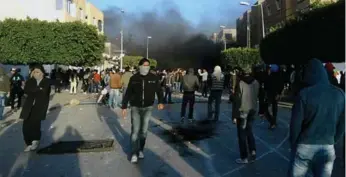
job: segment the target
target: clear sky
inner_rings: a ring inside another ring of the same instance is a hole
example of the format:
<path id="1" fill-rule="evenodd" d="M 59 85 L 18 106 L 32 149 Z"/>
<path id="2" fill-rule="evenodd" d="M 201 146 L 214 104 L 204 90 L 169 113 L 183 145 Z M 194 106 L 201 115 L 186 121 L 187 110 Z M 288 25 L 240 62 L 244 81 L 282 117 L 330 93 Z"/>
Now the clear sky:
<path id="1" fill-rule="evenodd" d="M 229 23 L 230 21 L 234 21 L 246 10 L 250 8 L 239 4 L 240 0 L 88 0 L 101 10 L 104 10 L 110 7 L 115 6 L 123 9 L 128 12 L 133 13 L 141 12 L 146 11 L 159 10 L 158 7 L 162 7 L 162 5 L 167 5 L 177 7 L 180 11 L 183 17 L 187 20 L 191 22 L 195 25 L 206 19 L 211 20 L 217 23 Z M 246 2 L 254 3 L 256 0 L 249 0 Z"/>

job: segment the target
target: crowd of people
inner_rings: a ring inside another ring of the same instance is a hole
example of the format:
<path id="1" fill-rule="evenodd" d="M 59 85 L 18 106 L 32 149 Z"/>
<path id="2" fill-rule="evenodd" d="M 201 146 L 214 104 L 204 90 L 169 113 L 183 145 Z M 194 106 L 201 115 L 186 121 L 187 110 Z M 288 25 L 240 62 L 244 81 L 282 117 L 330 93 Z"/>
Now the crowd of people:
<path id="1" fill-rule="evenodd" d="M 131 108 L 131 163 L 137 163 L 139 158 L 144 158 L 143 150 L 145 143 L 149 121 L 155 100 L 157 101 L 159 110 L 164 109 L 164 104 L 173 104 L 172 93 L 182 94 L 182 100 L 180 116 L 180 122 L 185 123 L 187 105 L 189 105 L 189 111 L 187 115 L 188 124 L 194 122 L 194 108 L 196 92 L 200 92 L 202 97 L 208 98 L 206 109 L 208 118 L 215 122 L 219 121 L 221 100 L 223 95 L 229 97 L 229 103 L 232 103 L 232 122 L 237 125 L 240 154 L 240 158 L 235 162 L 245 164 L 256 160 L 256 150 L 255 141 L 252 130 L 252 123 L 257 115 L 268 120 L 269 129 L 273 130 L 277 127 L 278 102 L 284 94 L 290 93 L 295 98 L 292 114 L 290 130 L 290 139 L 292 154 L 292 160 L 290 164 L 290 176 L 303 176 L 311 164 L 320 167 L 312 171 L 320 176 L 330 176 L 335 157 L 335 153 L 333 145 L 343 137 L 345 121 L 344 115 L 345 107 L 345 72 L 336 74 L 334 66 L 330 63 L 323 65 L 320 61 L 315 59 L 311 60 L 301 72 L 290 66 L 269 65 L 258 67 L 248 66 L 241 68 L 236 67 L 222 72 L 221 66 L 215 66 L 211 73 L 204 69 L 171 69 L 156 71 L 150 67 L 150 61 L 144 57 L 133 71 L 127 66 L 123 72 L 115 68 L 110 68 L 102 71 L 87 69 L 65 71 L 59 68 L 52 71 L 47 78 L 42 66 L 33 67 L 29 78 L 26 82 L 19 70 L 13 69 L 10 76 L 0 67 L 0 100 L 5 100 L 6 95 L 10 96 L 9 101 L 13 112 L 21 108 L 21 97 L 25 94 L 25 101 L 20 117 L 24 119 L 23 128 L 24 139 L 27 146 L 26 151 L 36 150 L 39 144 L 40 136 L 40 121 L 45 119 L 49 101 L 50 87 L 54 85 L 55 94 L 65 90 L 73 94 L 81 93 L 88 94 L 98 94 L 97 103 L 105 105 L 112 109 L 121 107 L 124 119 L 127 115 L 127 109 Z M 2 118 L 4 103 L 0 107 L 0 121 Z M 17 106 L 15 109 L 15 98 L 17 98 Z M 307 157 L 302 159 L 301 156 Z"/>

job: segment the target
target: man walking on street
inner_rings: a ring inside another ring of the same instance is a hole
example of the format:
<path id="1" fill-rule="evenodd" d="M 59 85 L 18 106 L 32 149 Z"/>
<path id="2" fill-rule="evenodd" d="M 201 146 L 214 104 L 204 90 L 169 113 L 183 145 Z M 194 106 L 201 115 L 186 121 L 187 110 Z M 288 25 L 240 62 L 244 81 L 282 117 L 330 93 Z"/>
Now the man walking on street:
<path id="1" fill-rule="evenodd" d="M 258 104 L 257 103 L 257 99 L 259 91 L 260 85 L 251 74 L 251 67 L 246 67 L 248 68 L 244 68 L 244 75 L 240 77 L 240 81 L 238 86 L 235 92 L 236 97 L 238 97 L 239 103 L 234 103 L 239 105 L 239 109 L 233 111 L 239 111 L 239 116 L 236 121 L 237 125 L 238 138 L 240 154 L 240 158 L 236 160 L 236 163 L 245 164 L 249 162 L 255 160 L 256 154 L 255 139 L 252 130 L 252 125 L 256 112 Z M 249 160 L 248 152 L 250 152 L 250 158 Z"/>
<path id="2" fill-rule="evenodd" d="M 130 78 L 129 84 L 122 102 L 122 113 L 124 118 L 126 118 L 128 103 L 129 101 L 131 105 L 131 163 L 137 163 L 139 158 L 144 158 L 143 152 L 146 139 L 149 122 L 151 117 L 151 113 L 155 99 L 155 93 L 158 99 L 158 109 L 161 110 L 164 108 L 163 101 L 163 95 L 160 84 L 159 79 L 155 74 L 149 73 L 150 67 L 150 63 L 148 59 L 144 58 L 139 61 L 139 72 L 134 75 Z"/>
<path id="3" fill-rule="evenodd" d="M 335 156 L 334 144 L 335 144 L 345 136 L 343 136 L 345 129 L 345 95 L 343 91 L 330 83 L 328 79 L 328 75 L 321 62 L 316 59 L 311 59 L 305 69 L 303 80 L 306 87 L 300 91 L 293 106 L 290 127 L 291 160 L 289 173 L 289 177 L 305 177 L 311 166 L 312 170 L 313 176 L 326 177 L 330 177 L 332 173 Z"/>
<path id="4" fill-rule="evenodd" d="M 192 68 L 190 68 L 187 75 L 183 76 L 182 82 L 183 86 L 184 93 L 183 94 L 183 99 L 181 109 L 181 122 L 184 123 L 185 116 L 187 103 L 189 103 L 189 111 L 188 118 L 191 123 L 193 119 L 194 104 L 195 102 L 195 91 L 198 90 L 199 86 L 199 82 L 198 78 L 194 73 L 194 69 Z"/>
<path id="5" fill-rule="evenodd" d="M 120 96 L 120 89 L 122 88 L 121 81 L 121 75 L 119 73 L 119 69 L 117 69 L 116 68 L 115 73 L 110 72 L 110 76 L 109 85 L 110 86 L 109 97 L 108 103 L 111 108 L 117 107 L 119 102 L 118 103 Z"/>
<path id="6" fill-rule="evenodd" d="M 274 64 L 275 65 L 271 65 L 269 70 L 268 71 L 268 76 L 264 84 L 264 88 L 266 96 L 266 111 L 265 115 L 269 121 L 270 125 L 268 128 L 272 130 L 276 128 L 277 122 L 278 102 L 282 93 L 284 86 L 283 78 L 281 76 L 279 72 L 279 66 Z M 272 108 L 272 115 L 269 110 L 269 106 L 273 107 Z"/>
<path id="7" fill-rule="evenodd" d="M 10 79 L 11 85 L 10 97 L 11 107 L 12 111 L 16 111 L 21 108 L 21 103 L 23 94 L 24 78 L 16 69 L 11 69 L 14 70 L 14 74 L 12 75 Z M 17 96 L 17 109 L 15 109 L 15 99 Z"/>

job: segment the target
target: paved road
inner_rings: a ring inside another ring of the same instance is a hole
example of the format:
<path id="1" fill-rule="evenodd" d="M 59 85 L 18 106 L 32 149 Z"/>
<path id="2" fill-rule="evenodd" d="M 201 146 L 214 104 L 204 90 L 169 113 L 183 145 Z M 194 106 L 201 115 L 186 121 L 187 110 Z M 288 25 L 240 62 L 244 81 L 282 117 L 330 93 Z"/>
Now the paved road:
<path id="1" fill-rule="evenodd" d="M 181 176 L 192 177 L 206 176 L 211 177 L 274 177 L 283 176 L 287 169 L 289 156 L 288 141 L 288 126 L 290 110 L 285 108 L 279 109 L 279 127 L 274 131 L 269 131 L 267 123 L 257 119 L 254 126 L 258 158 L 255 163 L 246 165 L 238 165 L 234 161 L 239 156 L 236 132 L 236 127 L 230 122 L 231 104 L 222 103 L 222 113 L 220 121 L 215 126 L 201 125 L 204 132 L 199 128 L 188 128 L 194 130 L 188 140 L 182 141 L 167 130 L 177 127 L 179 123 L 180 103 L 168 105 L 164 111 L 154 111 L 145 151 L 146 158 L 136 165 L 131 164 L 128 160 L 130 124 L 130 119 L 119 119 L 120 109 L 113 111 L 106 108 L 90 104 L 75 106 L 60 106 L 59 102 L 64 102 L 72 97 L 62 95 L 54 96 L 52 107 L 57 107 L 49 112 L 47 119 L 43 124 L 43 134 L 41 147 L 47 146 L 54 142 L 61 140 L 69 141 L 76 140 L 116 139 L 115 151 L 57 155 L 38 155 L 34 153 L 23 153 L 24 145 L 21 133 L 21 122 L 11 124 L 0 131 L 0 177 L 36 177 L 40 176 L 63 177 L 83 177 L 87 176 L 100 177 L 129 177 L 177 177 Z M 206 118 L 206 104 L 201 100 L 196 105 L 195 118 L 201 120 Z M 342 177 L 343 170 L 341 160 L 337 158 L 333 177 Z M 9 120 L 15 119 L 16 115 L 12 115 Z"/>

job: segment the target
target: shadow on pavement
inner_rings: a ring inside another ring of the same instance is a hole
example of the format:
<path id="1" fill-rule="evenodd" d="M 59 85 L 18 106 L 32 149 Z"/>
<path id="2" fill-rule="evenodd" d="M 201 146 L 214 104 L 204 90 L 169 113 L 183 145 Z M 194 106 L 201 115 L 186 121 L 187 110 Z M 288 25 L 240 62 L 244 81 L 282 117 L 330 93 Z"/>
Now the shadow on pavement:
<path id="1" fill-rule="evenodd" d="M 129 160 L 130 156 L 130 133 L 126 131 L 125 127 L 130 123 L 130 118 L 125 119 L 127 122 L 123 119 L 119 117 L 117 113 L 110 109 L 106 107 L 102 106 L 97 107 L 98 116 L 105 121 L 109 128 L 112 132 L 117 141 L 121 147 L 123 152 L 127 155 L 127 161 L 121 162 L 122 164 L 119 165 L 117 170 L 119 170 L 117 175 L 122 176 L 121 174 L 128 176 L 130 172 L 132 177 L 140 176 L 161 177 L 171 176 L 174 177 L 183 176 L 179 172 L 174 169 L 168 164 L 165 161 L 160 155 L 147 148 L 143 151 L 146 157 L 147 158 L 139 160 L 139 164 L 130 164 Z M 127 170 L 124 163 L 129 164 Z M 121 150 L 116 147 L 116 151 Z M 124 169 L 119 168 L 124 166 Z"/>
<path id="2" fill-rule="evenodd" d="M 75 153 L 73 154 L 61 154 L 57 155 L 37 154 L 36 153 L 31 155 L 31 157 L 28 163 L 29 165 L 29 169 L 25 170 L 24 174 L 21 176 L 28 177 L 50 176 L 55 177 L 65 176 L 82 177 L 83 175 L 80 166 L 80 162 L 79 155 Z M 71 126 L 66 126 L 64 133 L 58 140 L 54 140 L 53 136 L 57 128 L 51 128 L 48 134 L 45 135 L 45 141 L 48 143 L 70 140 L 79 140 L 83 139 L 80 133 L 76 129 Z"/>
<path id="3" fill-rule="evenodd" d="M 24 176 L 25 171 L 27 167 L 36 157 L 35 153 L 28 153 L 24 152 L 25 144 L 23 139 L 22 130 L 22 121 L 18 121 L 18 122 L 11 125 L 1 132 L 0 133 L 0 145 L 1 143 L 0 150 L 0 176 L 11 177 Z M 54 105 L 55 109 L 47 114 L 46 120 L 42 122 L 42 129 L 45 129 L 42 132 L 42 136 L 41 140 L 44 139 L 45 133 L 47 133 L 46 130 L 48 130 L 50 126 L 57 118 L 61 110 L 61 106 L 58 104 Z"/>

